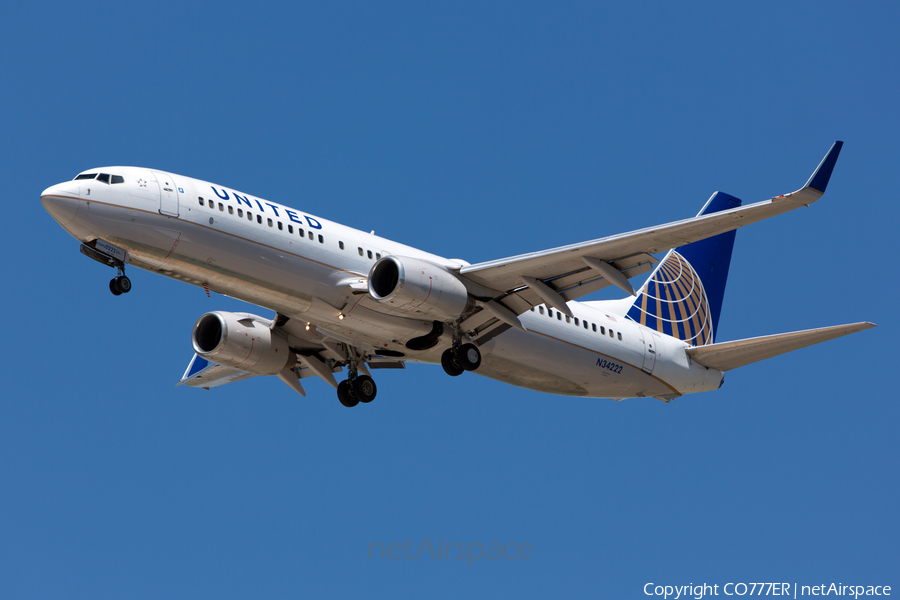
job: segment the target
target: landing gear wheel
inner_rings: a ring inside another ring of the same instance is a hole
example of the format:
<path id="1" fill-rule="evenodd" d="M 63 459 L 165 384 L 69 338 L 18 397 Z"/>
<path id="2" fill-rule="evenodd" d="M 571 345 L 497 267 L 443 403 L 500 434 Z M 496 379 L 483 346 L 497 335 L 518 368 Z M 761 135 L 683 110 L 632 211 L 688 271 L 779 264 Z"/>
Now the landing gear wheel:
<path id="1" fill-rule="evenodd" d="M 364 375 L 359 375 L 352 383 L 355 396 L 359 402 L 368 403 L 375 399 L 377 388 L 374 381 L 371 377 Z"/>
<path id="2" fill-rule="evenodd" d="M 129 278 L 123 275 L 110 279 L 109 288 L 112 294 L 118 296 L 124 293 L 130 292 L 132 288 L 132 285 Z"/>
<path id="3" fill-rule="evenodd" d="M 127 276 L 122 275 L 116 278 L 117 284 L 119 289 L 122 293 L 126 293 L 130 292 L 132 288 L 132 284 L 130 280 Z"/>
<path id="4" fill-rule="evenodd" d="M 338 385 L 337 392 L 340 403 L 344 406 L 349 408 L 356 406 L 359 402 L 359 400 L 355 393 L 352 382 L 349 380 L 344 380 Z"/>
<path id="5" fill-rule="evenodd" d="M 448 375 L 455 377 L 461 375 L 465 370 L 460 363 L 458 355 L 453 348 L 451 348 L 446 350 L 442 353 L 441 360 L 442 367 Z"/>
<path id="6" fill-rule="evenodd" d="M 474 371 L 479 368 L 481 361 L 481 355 L 479 349 L 474 344 L 468 343 L 459 347 L 458 354 L 458 363 L 465 371 Z"/>

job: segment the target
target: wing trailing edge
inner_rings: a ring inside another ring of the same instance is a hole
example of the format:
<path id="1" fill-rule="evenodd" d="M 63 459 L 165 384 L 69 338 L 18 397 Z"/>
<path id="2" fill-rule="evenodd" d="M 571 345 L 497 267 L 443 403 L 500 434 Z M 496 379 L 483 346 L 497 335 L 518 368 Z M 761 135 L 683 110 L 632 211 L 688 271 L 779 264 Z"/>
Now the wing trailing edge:
<path id="1" fill-rule="evenodd" d="M 809 346 L 871 328 L 876 327 L 874 323 L 866 322 L 855 323 L 732 341 L 688 348 L 686 352 L 691 359 L 703 366 L 721 371 L 727 371 Z"/>

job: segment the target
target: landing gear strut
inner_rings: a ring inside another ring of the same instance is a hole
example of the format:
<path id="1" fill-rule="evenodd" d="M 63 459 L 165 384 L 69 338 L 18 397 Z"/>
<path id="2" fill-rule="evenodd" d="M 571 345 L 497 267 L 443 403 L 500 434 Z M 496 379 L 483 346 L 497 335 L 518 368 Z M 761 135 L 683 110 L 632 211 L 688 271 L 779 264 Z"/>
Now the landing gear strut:
<path id="1" fill-rule="evenodd" d="M 462 335 L 461 330 L 457 323 L 453 345 L 442 353 L 441 360 L 442 366 L 447 374 L 455 377 L 460 375 L 465 371 L 475 371 L 480 367 L 481 361 L 481 355 L 480 351 L 476 345 L 471 343 L 461 343 Z"/>
<path id="2" fill-rule="evenodd" d="M 372 377 L 364 374 L 360 375 L 358 371 L 361 358 L 355 348 L 347 347 L 349 375 L 347 379 L 338 384 L 337 392 L 340 403 L 346 407 L 353 407 L 360 403 L 368 403 L 375 399 L 377 392 L 377 387 Z"/>

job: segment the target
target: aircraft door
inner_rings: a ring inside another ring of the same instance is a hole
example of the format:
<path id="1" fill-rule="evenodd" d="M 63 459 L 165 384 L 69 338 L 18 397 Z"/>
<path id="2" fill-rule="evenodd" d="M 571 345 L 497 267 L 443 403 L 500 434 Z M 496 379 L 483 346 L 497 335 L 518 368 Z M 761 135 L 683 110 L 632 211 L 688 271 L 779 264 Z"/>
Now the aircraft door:
<path id="1" fill-rule="evenodd" d="M 656 358 L 657 354 L 656 341 L 652 333 L 643 327 L 638 327 L 641 334 L 644 347 L 644 351 L 642 369 L 645 373 L 651 374 L 655 366 Z"/>
<path id="2" fill-rule="evenodd" d="M 179 191 L 171 175 L 154 171 L 153 173 L 157 180 L 160 190 L 160 203 L 159 212 L 164 215 L 175 217 L 179 217 Z"/>

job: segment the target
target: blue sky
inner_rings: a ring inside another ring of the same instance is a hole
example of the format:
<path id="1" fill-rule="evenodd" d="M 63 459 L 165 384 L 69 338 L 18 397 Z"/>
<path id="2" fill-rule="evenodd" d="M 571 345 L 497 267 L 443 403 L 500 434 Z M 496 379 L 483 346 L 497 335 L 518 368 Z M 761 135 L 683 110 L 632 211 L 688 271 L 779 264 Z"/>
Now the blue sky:
<path id="1" fill-rule="evenodd" d="M 4 106 L 0 142 L 8 193 L 3 230 L 4 392 L 0 401 L 0 596 L 11 598 L 478 597 L 643 597 L 643 585 L 759 581 L 900 586 L 896 361 L 896 266 L 891 249 L 897 224 L 898 93 L 897 4 L 889 3 L 622 4 L 435 3 L 51 3 L 11 4 L 0 24 Z M 89 260 L 38 203 L 41 190 L 98 165 L 142 165 L 202 178 L 440 254 L 476 262 L 586 240 L 694 215 L 715 189 L 752 202 L 799 188 L 836 138 L 846 142 L 827 193 L 818 204 L 739 231 L 718 336 L 721 341 L 865 319 L 879 328 L 731 372 L 720 390 L 671 402 L 555 398 L 471 375 L 449 380 L 437 366 L 378 374 L 379 397 L 372 405 L 345 410 L 325 383 L 311 382 L 303 399 L 273 378 L 258 378 L 209 392 L 173 386 L 191 358 L 190 328 L 208 309 L 240 310 L 240 302 L 132 269 L 133 293 L 115 299 L 106 288 L 111 271 Z M 528 543 L 530 560 L 369 560 L 368 545 L 424 541 L 468 544 Z"/>

